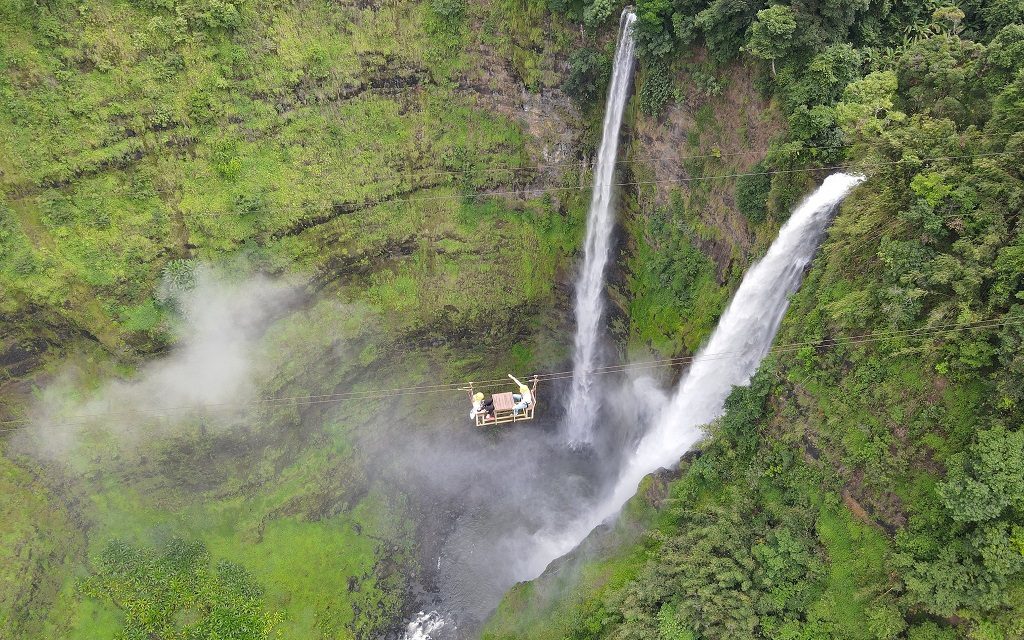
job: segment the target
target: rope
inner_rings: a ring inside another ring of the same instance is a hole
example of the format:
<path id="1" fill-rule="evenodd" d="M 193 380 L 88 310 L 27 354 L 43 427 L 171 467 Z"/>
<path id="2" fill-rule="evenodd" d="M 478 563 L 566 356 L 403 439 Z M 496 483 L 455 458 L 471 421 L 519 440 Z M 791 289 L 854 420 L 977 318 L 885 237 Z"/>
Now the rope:
<path id="1" fill-rule="evenodd" d="M 278 397 L 255 400 L 172 407 L 158 410 L 138 410 L 75 415 L 64 418 L 61 422 L 37 425 L 44 429 L 85 424 L 98 418 L 142 416 L 167 418 L 180 412 L 199 411 L 236 406 L 295 407 L 337 403 L 354 400 L 378 400 L 405 396 L 460 391 L 466 383 L 445 383 L 438 384 L 316 395 Z M 873 343 L 896 338 L 911 338 L 970 331 L 984 330 L 1024 324 L 1024 316 L 1008 316 L 971 323 L 938 325 L 930 328 L 884 331 L 846 337 L 788 343 L 771 347 L 767 352 L 774 354 L 794 352 L 807 347 L 829 347 L 845 344 L 856 345 Z M 603 375 L 667 367 L 696 362 L 725 360 L 746 356 L 749 351 L 731 351 L 653 360 L 599 367 L 586 371 L 592 375 Z M 0 421 L 0 433 L 19 431 L 32 426 L 32 420 L 24 418 Z M 571 378 L 573 370 L 537 374 L 538 381 L 545 382 Z M 493 379 L 474 383 L 474 389 L 486 389 L 509 385 L 508 379 Z"/>

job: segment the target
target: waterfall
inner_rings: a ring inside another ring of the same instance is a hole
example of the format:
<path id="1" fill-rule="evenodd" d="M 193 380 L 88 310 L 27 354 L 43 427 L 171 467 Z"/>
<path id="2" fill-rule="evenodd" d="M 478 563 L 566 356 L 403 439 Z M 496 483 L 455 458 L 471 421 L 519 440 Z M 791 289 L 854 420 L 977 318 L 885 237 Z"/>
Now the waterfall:
<path id="1" fill-rule="evenodd" d="M 634 62 L 634 39 L 632 31 L 635 15 L 628 7 L 621 15 L 613 72 L 604 114 L 602 140 L 596 166 L 584 248 L 584 261 L 576 285 L 575 313 L 577 324 L 574 345 L 574 368 L 565 426 L 570 442 L 585 443 L 591 441 L 593 426 L 598 410 L 598 401 L 589 394 L 593 380 L 591 370 L 595 367 L 600 337 L 599 327 L 603 313 L 604 274 L 611 249 L 611 237 L 614 225 L 613 190 L 620 128 L 630 87 Z"/>
<path id="2" fill-rule="evenodd" d="M 538 576 L 550 561 L 568 552 L 581 542 L 595 527 L 617 513 L 636 490 L 643 477 L 660 468 L 676 464 L 682 455 L 703 436 L 702 427 L 721 415 L 726 397 L 734 386 L 747 384 L 769 350 L 792 295 L 798 288 L 805 269 L 813 257 L 836 207 L 862 177 L 839 173 L 828 177 L 814 193 L 798 206 L 763 259 L 750 268 L 707 344 L 698 352 L 690 369 L 681 380 L 672 398 L 659 410 L 652 426 L 641 439 L 632 455 L 624 462 L 613 489 L 591 509 L 559 531 L 542 531 L 535 535 L 536 552 L 524 568 L 524 579 Z"/>

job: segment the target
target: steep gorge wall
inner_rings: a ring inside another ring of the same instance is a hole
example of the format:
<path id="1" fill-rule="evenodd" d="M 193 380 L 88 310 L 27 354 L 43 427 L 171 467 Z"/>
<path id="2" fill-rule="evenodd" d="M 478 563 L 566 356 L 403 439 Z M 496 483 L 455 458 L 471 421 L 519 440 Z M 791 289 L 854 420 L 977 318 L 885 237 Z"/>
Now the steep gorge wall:
<path id="1" fill-rule="evenodd" d="M 781 137 L 786 126 L 776 106 L 755 85 L 757 71 L 750 64 L 735 62 L 711 75 L 704 70 L 704 55 L 701 51 L 671 74 L 672 96 L 657 114 L 649 115 L 642 108 L 645 83 L 654 82 L 649 73 L 639 76 L 639 95 L 634 99 L 630 144 L 621 161 L 628 194 L 622 222 L 627 232 L 619 262 L 622 270 L 613 294 L 621 312 L 618 333 L 635 357 L 649 352 L 671 356 L 694 351 L 710 332 L 719 313 L 751 261 L 767 248 L 782 220 L 750 220 L 741 212 L 737 201 L 738 175 L 757 172 L 772 140 Z"/>
<path id="2" fill-rule="evenodd" d="M 565 281 L 585 213 L 580 114 L 559 89 L 566 53 L 579 37 L 556 20 L 543 32 L 532 26 L 550 19 L 537 2 L 284 3 L 269 7 L 239 4 L 239 21 L 219 24 L 146 3 L 48 4 L 0 14 L 0 179 L 0 420 L 23 418 L 39 393 L 70 367 L 83 389 L 103 388 L 108 380 L 129 378 L 175 351 L 174 328 L 182 319 L 159 283 L 191 280 L 199 263 L 221 265 L 229 281 L 257 273 L 299 279 L 304 294 L 263 339 L 275 373 L 258 381 L 261 397 L 344 393 L 361 384 L 382 388 L 483 377 L 559 359 L 568 299 L 558 288 Z M 76 588 L 81 574 L 99 571 L 96 559 L 112 538 L 129 539 L 143 549 L 159 548 L 165 525 L 207 544 L 215 558 L 232 557 L 257 574 L 290 637 L 376 636 L 400 622 L 417 562 L 411 546 L 417 506 L 376 477 L 371 451 L 427 415 L 462 416 L 461 395 L 262 411 L 241 428 L 185 417 L 170 431 L 100 445 L 84 439 L 85 467 L 32 458 L 5 433 L 0 460 L 8 535 L 0 544 L 0 637 L 111 636 L 119 627 L 117 605 L 89 598 Z M 274 572 L 283 553 L 291 566 L 352 577 L 347 581 L 318 580 L 300 587 Z M 127 433 L 153 426 L 133 423 Z"/>
<path id="3" fill-rule="evenodd" d="M 33 373 L 82 339 L 127 362 L 136 363 L 167 347 L 166 310 L 154 296 L 159 280 L 184 262 L 242 260 L 254 271 L 306 274 L 316 288 L 350 289 L 343 295 L 357 298 L 374 286 L 386 300 L 403 278 L 444 290 L 423 305 L 408 305 L 425 325 L 434 324 L 453 305 L 468 322 L 509 307 L 549 305 L 551 284 L 581 217 L 573 195 L 541 201 L 536 191 L 577 184 L 580 117 L 559 87 L 567 51 L 579 36 L 561 26 L 539 33 L 531 25 L 546 18 L 542 7 L 526 2 L 460 4 L 442 14 L 429 3 L 282 6 L 271 12 L 243 11 L 228 23 L 187 22 L 173 27 L 166 12 L 100 3 L 81 15 L 62 4 L 13 14 L 3 23 L 6 54 L 4 140 L 2 223 L 4 297 L 0 333 L 0 393 L 19 405 Z M 538 284 L 524 294 L 510 285 L 518 271 L 508 268 L 484 277 L 473 264 L 513 265 L 524 252 L 537 256 Z M 445 265 L 459 265 L 460 275 L 437 277 Z M 60 32 L 44 28 L 54 20 L 66 21 Z"/>

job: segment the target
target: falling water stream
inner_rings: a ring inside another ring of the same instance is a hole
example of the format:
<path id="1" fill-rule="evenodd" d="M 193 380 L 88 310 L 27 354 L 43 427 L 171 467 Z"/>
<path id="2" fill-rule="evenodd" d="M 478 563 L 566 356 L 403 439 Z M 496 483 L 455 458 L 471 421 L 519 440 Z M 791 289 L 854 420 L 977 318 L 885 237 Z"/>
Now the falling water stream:
<path id="1" fill-rule="evenodd" d="M 634 62 L 634 40 L 632 26 L 636 18 L 631 9 L 626 9 L 621 16 L 613 70 L 603 122 L 602 140 L 596 165 L 584 247 L 584 260 L 576 285 L 575 314 L 577 325 L 574 344 L 574 363 L 567 417 L 564 425 L 569 441 L 578 444 L 588 443 L 592 440 L 594 424 L 599 409 L 597 399 L 592 396 L 593 377 L 591 373 L 597 363 L 601 336 L 600 327 L 603 311 L 604 275 L 611 250 L 611 239 L 614 226 L 613 188 L 621 124 L 631 85 Z"/>
<path id="2" fill-rule="evenodd" d="M 420 603 L 426 608 L 402 631 L 407 640 L 473 637 L 506 590 L 516 582 L 536 578 L 554 560 L 572 551 L 597 527 L 618 513 L 645 475 L 673 464 L 703 436 L 703 427 L 721 415 L 726 397 L 734 386 L 747 384 L 768 351 L 788 306 L 838 204 L 862 178 L 835 173 L 797 207 L 762 260 L 751 266 L 706 346 L 698 354 L 672 394 L 663 394 L 652 380 L 644 377 L 624 385 L 606 385 L 611 400 L 601 414 L 601 437 L 633 427 L 632 437 L 621 440 L 622 455 L 606 460 L 598 460 L 599 448 L 576 451 L 563 446 L 560 432 L 535 424 L 493 441 L 476 431 L 454 442 L 446 441 L 436 449 L 423 442 L 409 441 L 412 455 L 397 458 L 416 461 L 422 470 L 409 481 L 419 487 L 433 482 L 456 497 L 462 511 L 451 519 L 449 531 L 436 552 L 436 589 Z"/>
<path id="3" fill-rule="evenodd" d="M 535 537 L 534 555 L 525 579 L 538 576 L 550 562 L 575 548 L 595 527 L 616 514 L 636 490 L 643 477 L 655 470 L 675 464 L 703 435 L 702 427 L 721 415 L 726 397 L 734 386 L 747 384 L 768 352 L 789 303 L 789 297 L 798 289 L 805 269 L 813 257 L 837 206 L 862 177 L 839 173 L 828 177 L 818 189 L 797 207 L 762 260 L 750 268 L 706 346 L 697 353 L 690 369 L 682 378 L 672 398 L 660 409 L 654 422 L 619 469 L 618 477 L 609 493 L 565 526 L 539 532 Z"/>
<path id="4" fill-rule="evenodd" d="M 634 65 L 633 12 L 628 8 L 622 14 L 586 233 L 583 263 L 576 286 L 574 370 L 561 435 L 544 430 L 489 442 L 472 439 L 435 449 L 419 443 L 413 456 L 422 471 L 421 483 L 435 481 L 442 492 L 456 492 L 459 509 L 437 551 L 434 595 L 422 602 L 426 608 L 409 623 L 402 635 L 408 640 L 455 638 L 471 634 L 508 588 L 518 581 L 537 578 L 552 561 L 573 550 L 598 526 L 618 513 L 647 473 L 672 465 L 703 436 L 703 427 L 721 415 L 726 397 L 734 386 L 747 384 L 768 351 L 787 308 L 838 204 L 863 178 L 840 173 L 831 176 L 793 212 L 764 258 L 750 268 L 707 344 L 698 353 L 671 397 L 660 392 L 649 379 L 630 386 L 603 385 L 600 395 L 617 398 L 601 409 L 591 372 L 599 363 L 605 272 L 612 247 L 614 178 L 619 134 Z M 635 434 L 619 441 L 620 454 L 612 460 L 595 461 L 598 451 L 576 453 L 558 445 L 566 435 L 573 444 L 595 443 L 595 423 L 600 410 L 602 442 L 621 425 Z"/>

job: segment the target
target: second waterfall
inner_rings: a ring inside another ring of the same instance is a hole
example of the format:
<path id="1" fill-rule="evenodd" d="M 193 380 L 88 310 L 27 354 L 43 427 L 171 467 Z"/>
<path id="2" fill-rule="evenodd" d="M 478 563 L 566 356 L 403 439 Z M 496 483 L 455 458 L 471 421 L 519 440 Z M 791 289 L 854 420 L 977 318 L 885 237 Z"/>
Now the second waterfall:
<path id="1" fill-rule="evenodd" d="M 592 440 L 595 420 L 599 409 L 598 399 L 590 396 L 593 383 L 593 370 L 598 364 L 601 320 L 604 308 L 604 276 L 611 249 L 611 239 L 614 226 L 614 181 L 621 124 L 630 89 L 635 58 L 633 30 L 635 15 L 631 9 L 626 9 L 621 16 L 613 71 L 603 123 L 602 139 L 596 166 L 584 248 L 584 261 L 576 283 L 575 314 L 577 325 L 574 344 L 573 375 L 565 427 L 569 441 L 578 444 L 588 443 Z"/>

